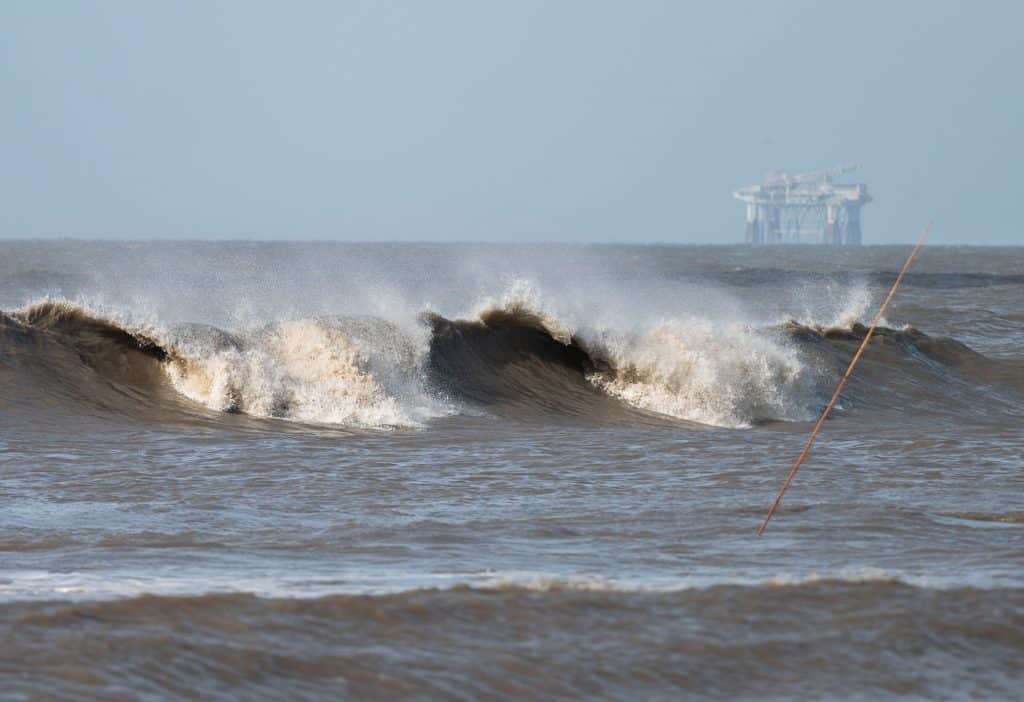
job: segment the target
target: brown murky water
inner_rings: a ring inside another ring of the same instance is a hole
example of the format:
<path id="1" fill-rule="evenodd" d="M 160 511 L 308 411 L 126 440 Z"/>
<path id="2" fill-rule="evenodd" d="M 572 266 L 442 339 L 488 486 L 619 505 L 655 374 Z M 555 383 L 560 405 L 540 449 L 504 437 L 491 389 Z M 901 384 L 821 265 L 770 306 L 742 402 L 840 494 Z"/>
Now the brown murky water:
<path id="1" fill-rule="evenodd" d="M 1024 679 L 1024 249 L 925 248 L 765 537 L 753 533 L 908 249 L 900 248 L 561 247 L 539 246 L 9 242 L 0 245 L 0 695 L 13 699 L 597 699 L 1016 698 Z"/>

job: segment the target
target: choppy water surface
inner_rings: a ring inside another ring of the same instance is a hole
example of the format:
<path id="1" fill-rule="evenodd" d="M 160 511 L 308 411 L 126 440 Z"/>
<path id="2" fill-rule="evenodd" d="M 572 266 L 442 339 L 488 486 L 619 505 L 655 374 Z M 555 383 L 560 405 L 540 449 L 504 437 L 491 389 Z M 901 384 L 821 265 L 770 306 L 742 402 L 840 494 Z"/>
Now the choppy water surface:
<path id="1" fill-rule="evenodd" d="M 675 698 L 1014 698 L 1024 683 L 1024 249 L 924 248 L 765 538 L 753 534 L 908 249 L 536 246 L 14 242 L 0 244 L 0 590 L 0 695 L 19 698 L 376 699 Z"/>

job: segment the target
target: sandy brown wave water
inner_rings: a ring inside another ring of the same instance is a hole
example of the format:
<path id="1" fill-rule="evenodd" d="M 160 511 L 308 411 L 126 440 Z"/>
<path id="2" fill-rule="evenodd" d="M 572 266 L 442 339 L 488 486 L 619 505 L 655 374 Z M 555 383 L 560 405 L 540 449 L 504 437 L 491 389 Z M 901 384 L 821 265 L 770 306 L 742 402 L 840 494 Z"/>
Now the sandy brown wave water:
<path id="1" fill-rule="evenodd" d="M 781 693 L 802 698 L 867 699 L 889 696 L 943 699 L 953 690 L 975 699 L 1014 699 L 1024 667 L 1020 631 L 1024 623 L 1024 595 L 1020 591 L 924 590 L 893 582 L 823 582 L 750 588 L 730 586 L 669 593 L 520 588 L 427 590 L 384 596 L 333 596 L 310 600 L 263 600 L 247 595 L 213 595 L 202 597 L 145 597 L 103 603 L 37 603 L 27 606 L 0 606 L 0 628 L 9 644 L 0 655 L 0 673 L 10 681 L 3 693 L 11 699 L 78 697 L 117 699 L 172 694 L 182 699 L 321 699 L 331 694 L 343 699 L 679 699 L 775 698 Z M 978 678 L 973 668 L 984 659 L 987 675 Z"/>
<path id="2" fill-rule="evenodd" d="M 280 244 L 19 242 L 0 244 L 0 677 L 0 699 L 1013 699 L 1024 686 L 1024 435 L 1024 254 L 1019 250 L 925 248 L 764 539 L 753 532 L 855 347 L 904 250 L 789 248 L 374 246 Z"/>
<path id="3" fill-rule="evenodd" d="M 659 342 L 654 353 L 631 355 L 609 349 L 605 342 L 562 331 L 534 311 L 520 306 L 486 308 L 477 319 L 451 321 L 435 313 L 419 317 L 423 350 L 386 321 L 365 317 L 320 318 L 267 326 L 243 337 L 206 325 L 178 325 L 170 330 L 133 328 L 66 301 L 42 302 L 0 317 L 5 372 L 10 376 L 11 392 L 26 409 L 36 396 L 53 396 L 158 423 L 227 413 L 291 419 L 350 428 L 375 428 L 414 424 L 417 410 L 427 418 L 432 398 L 444 397 L 507 419 L 530 422 L 543 415 L 622 424 L 671 424 L 673 419 L 730 425 L 810 418 L 824 399 L 829 380 L 841 372 L 866 333 L 866 326 L 814 327 L 792 321 L 747 332 L 748 339 L 761 337 L 792 351 L 789 363 L 770 358 L 744 359 L 740 365 L 688 358 L 685 352 Z M 848 403 L 873 403 L 881 393 L 897 393 L 923 412 L 982 414 L 995 403 L 999 411 L 1013 413 L 1024 388 L 1019 361 L 990 359 L 952 338 L 933 337 L 913 328 L 903 329 L 879 328 L 871 353 L 846 396 Z M 357 347 L 361 334 L 376 342 L 368 350 Z M 672 340 L 687 334 L 685 326 L 673 331 Z M 693 379 L 706 374 L 711 366 L 710 381 Z"/>

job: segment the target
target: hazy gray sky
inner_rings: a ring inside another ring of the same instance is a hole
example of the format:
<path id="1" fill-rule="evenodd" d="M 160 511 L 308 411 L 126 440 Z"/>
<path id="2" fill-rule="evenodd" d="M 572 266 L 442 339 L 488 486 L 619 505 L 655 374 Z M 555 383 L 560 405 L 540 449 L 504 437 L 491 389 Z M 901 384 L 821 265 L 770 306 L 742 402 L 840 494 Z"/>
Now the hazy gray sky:
<path id="1" fill-rule="evenodd" d="M 583 2 L 510 0 L 503 2 L 52 2 L 3 0 L 0 14 L 0 237 L 209 238 L 735 242 L 742 238 L 744 213 L 730 193 L 776 168 L 811 169 L 855 161 L 876 199 L 862 215 L 866 243 L 909 242 L 928 218 L 937 220 L 933 243 L 1024 244 L 1024 2 Z"/>

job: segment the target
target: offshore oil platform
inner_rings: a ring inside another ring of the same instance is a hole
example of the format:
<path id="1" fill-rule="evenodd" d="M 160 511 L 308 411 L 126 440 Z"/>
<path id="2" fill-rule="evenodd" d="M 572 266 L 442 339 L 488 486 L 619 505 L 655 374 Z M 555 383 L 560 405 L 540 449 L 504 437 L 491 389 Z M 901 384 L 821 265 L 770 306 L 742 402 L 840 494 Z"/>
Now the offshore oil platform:
<path id="1" fill-rule="evenodd" d="M 782 172 L 769 173 L 761 184 L 739 189 L 733 196 L 747 204 L 745 243 L 753 245 L 792 243 L 817 243 L 846 246 L 859 246 L 861 242 L 860 208 L 872 200 L 864 184 L 838 184 L 834 182 L 837 177 L 856 170 L 858 166 L 844 166 L 831 169 L 796 174 Z"/>

